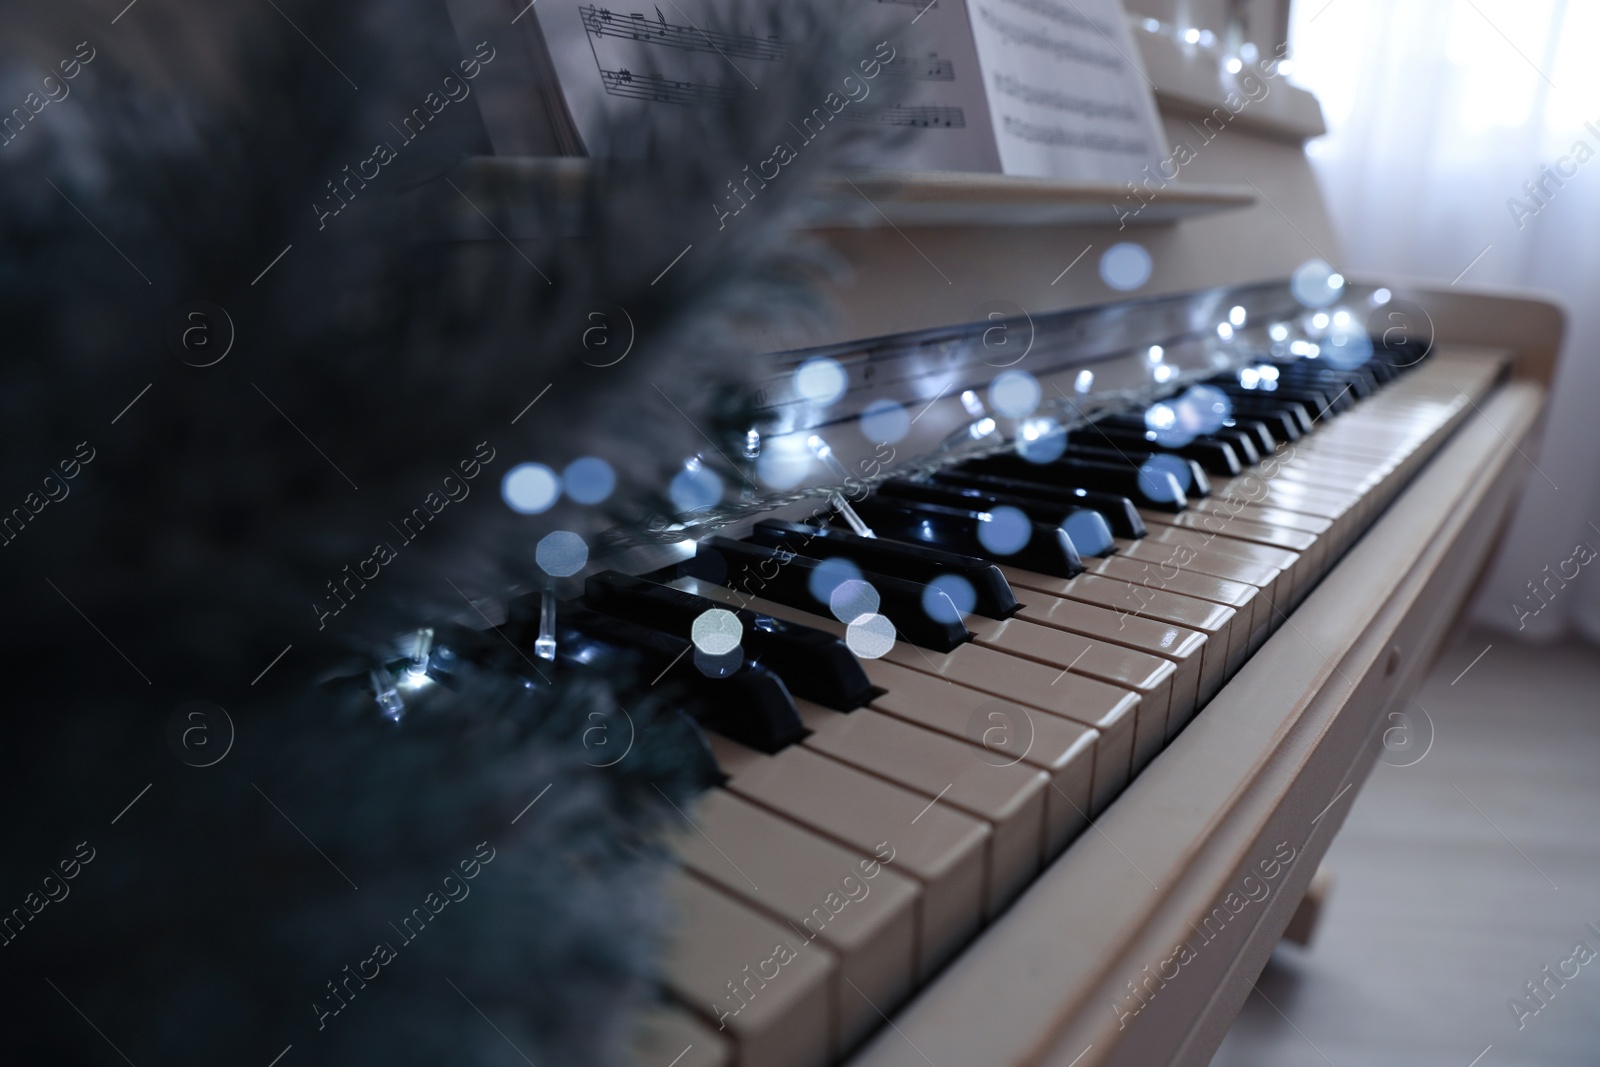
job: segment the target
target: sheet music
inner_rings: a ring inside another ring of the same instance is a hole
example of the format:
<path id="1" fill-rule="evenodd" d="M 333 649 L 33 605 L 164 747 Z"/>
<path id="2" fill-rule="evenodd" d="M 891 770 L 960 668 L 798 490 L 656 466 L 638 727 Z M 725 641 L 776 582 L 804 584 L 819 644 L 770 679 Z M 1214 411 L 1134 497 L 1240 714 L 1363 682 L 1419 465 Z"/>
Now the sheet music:
<path id="1" fill-rule="evenodd" d="M 605 154 L 602 140 L 608 114 L 623 106 L 717 106 L 744 92 L 756 91 L 777 64 L 791 57 L 788 43 L 753 26 L 741 32 L 727 25 L 727 0 L 611 0 L 542 0 L 533 11 L 555 67 L 568 108 L 590 154 Z M 962 0 L 863 0 L 895 9 L 887 30 L 889 45 L 863 41 L 859 55 L 842 57 L 839 79 L 853 78 L 840 92 L 867 106 L 831 107 L 820 113 L 853 122 L 872 121 L 918 132 L 893 163 L 907 168 L 998 171 L 1000 162 Z M 813 125 L 797 114 L 799 137 L 810 138 Z"/>
<path id="2" fill-rule="evenodd" d="M 869 0 L 895 10 L 889 21 L 898 56 L 885 67 L 877 88 L 887 122 L 916 129 L 916 136 L 898 150 L 889 165 L 901 169 L 998 173 L 1002 166 L 965 5 L 961 0 Z"/>
<path id="3" fill-rule="evenodd" d="M 839 77 L 852 79 L 851 106 L 818 107 L 818 123 L 795 116 L 797 136 L 806 139 L 834 116 L 851 122 L 872 121 L 914 131 L 889 164 L 904 169 L 984 172 L 1118 182 L 1131 178 L 1164 155 L 1152 94 L 1138 66 L 1120 0 L 858 0 L 887 14 L 887 45 L 864 42 L 859 56 L 844 57 Z M 711 107 L 753 91 L 790 55 L 791 44 L 756 26 L 730 26 L 728 0 L 544 0 L 528 10 L 553 62 L 567 110 L 589 155 L 604 155 L 607 118 L 626 106 Z"/>
<path id="4" fill-rule="evenodd" d="M 1135 178 L 1146 164 L 1156 164 L 1163 157 L 1164 135 L 1157 118 L 1152 89 L 1142 73 L 1120 0 L 967 0 L 972 35 L 984 70 L 990 116 L 1004 173 L 1113 183 Z"/>

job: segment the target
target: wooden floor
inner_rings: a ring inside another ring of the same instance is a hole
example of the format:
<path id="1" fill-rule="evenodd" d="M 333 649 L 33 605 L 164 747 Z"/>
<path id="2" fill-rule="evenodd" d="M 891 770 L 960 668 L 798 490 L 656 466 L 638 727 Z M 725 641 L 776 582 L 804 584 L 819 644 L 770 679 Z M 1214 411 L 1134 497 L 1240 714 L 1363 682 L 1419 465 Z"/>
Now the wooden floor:
<path id="1" fill-rule="evenodd" d="M 1416 699 L 1433 724 L 1433 747 L 1412 766 L 1378 765 L 1367 782 L 1327 858 L 1336 880 L 1312 948 L 1280 944 L 1211 1067 L 1508 1067 L 1595 1067 L 1600 1064 L 1600 957 L 1577 971 L 1520 1030 L 1507 1002 L 1548 965 L 1556 972 L 1580 940 L 1600 954 L 1600 937 L 1584 924 L 1600 925 L 1600 652 L 1582 644 L 1532 649 L 1470 631 L 1457 636 Z"/>

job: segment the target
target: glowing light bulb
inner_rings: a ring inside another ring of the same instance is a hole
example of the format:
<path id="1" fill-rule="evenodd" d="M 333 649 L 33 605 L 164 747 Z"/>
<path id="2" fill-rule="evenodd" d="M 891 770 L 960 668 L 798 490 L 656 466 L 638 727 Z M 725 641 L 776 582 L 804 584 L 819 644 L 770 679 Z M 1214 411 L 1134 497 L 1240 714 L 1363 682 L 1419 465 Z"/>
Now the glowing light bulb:
<path id="1" fill-rule="evenodd" d="M 1191 27 L 1183 31 L 1182 40 L 1190 45 L 1198 44 L 1201 38 L 1201 31 L 1197 28 Z"/>
<path id="2" fill-rule="evenodd" d="M 1088 393 L 1092 387 L 1094 380 L 1094 373 L 1089 370 L 1082 370 L 1078 374 L 1075 380 L 1074 388 L 1077 393 L 1082 394 Z"/>
<path id="3" fill-rule="evenodd" d="M 1217 324 L 1216 331 L 1220 339 L 1224 341 L 1228 341 L 1232 339 L 1234 335 L 1234 330 L 1231 324 L 1227 322 Z"/>
<path id="4" fill-rule="evenodd" d="M 809 402 L 821 405 L 832 404 L 844 394 L 848 385 L 848 376 L 844 369 L 837 361 L 824 357 L 816 357 L 806 361 L 794 372 L 793 383 L 796 393 Z"/>
<path id="5" fill-rule="evenodd" d="M 1038 406 L 1042 398 L 1042 389 L 1037 380 L 1028 372 L 1020 370 L 1008 370 L 997 377 L 989 388 L 990 403 L 1000 414 L 1010 418 L 1021 419 L 1031 414 Z"/>
<path id="6" fill-rule="evenodd" d="M 1164 350 L 1162 346 L 1158 345 L 1153 345 L 1148 349 L 1147 356 L 1150 363 L 1154 364 L 1158 364 L 1162 362 L 1164 358 Z"/>
<path id="7" fill-rule="evenodd" d="M 1249 315 L 1243 306 L 1234 306 L 1229 313 L 1229 323 L 1235 327 L 1241 327 L 1245 326 Z"/>

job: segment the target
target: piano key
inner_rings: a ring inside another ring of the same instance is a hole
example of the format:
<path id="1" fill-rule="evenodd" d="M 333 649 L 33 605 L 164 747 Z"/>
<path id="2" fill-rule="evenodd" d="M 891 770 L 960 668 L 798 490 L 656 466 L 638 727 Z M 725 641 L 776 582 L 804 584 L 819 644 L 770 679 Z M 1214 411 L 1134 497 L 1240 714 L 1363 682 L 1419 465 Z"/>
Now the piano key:
<path id="1" fill-rule="evenodd" d="M 1291 441 L 1311 433 L 1315 425 L 1313 415 L 1317 410 L 1277 392 L 1245 389 L 1234 382 L 1214 378 L 1209 384 L 1221 389 L 1227 395 L 1237 411 L 1257 418 L 1272 418 L 1274 427 L 1284 423 L 1285 435 Z"/>
<path id="2" fill-rule="evenodd" d="M 884 661 L 958 682 L 965 687 L 1068 719 L 1095 730 L 1098 736 L 1090 814 L 1097 814 L 1126 784 L 1130 773 L 1140 702 L 1136 693 L 975 644 L 965 645 L 951 653 L 937 654 L 897 642 L 880 660 L 864 664 L 871 677 Z M 753 599 L 751 607 L 839 633 L 845 629 L 842 623 L 804 614 L 784 605 L 769 605 Z M 724 595 L 723 590 L 704 590 L 707 596 Z M 689 589 L 684 578 L 673 584 Z"/>
<path id="3" fill-rule="evenodd" d="M 1145 540 L 1150 543 L 1181 546 L 1189 551 L 1214 553 L 1231 558 L 1276 567 L 1283 573 L 1284 580 L 1280 585 L 1281 597 L 1274 601 L 1279 611 L 1287 612 L 1299 599 L 1310 576 L 1309 568 L 1303 566 L 1301 553 L 1245 541 L 1237 541 L 1205 531 L 1181 527 L 1157 526 Z"/>
<path id="4" fill-rule="evenodd" d="M 1242 469 L 1253 467 L 1265 457 L 1273 454 L 1277 448 L 1269 433 L 1264 440 L 1257 435 L 1266 428 L 1256 423 L 1254 428 L 1248 429 L 1225 422 L 1222 426 L 1196 440 L 1224 442 L 1232 447 L 1239 460 Z"/>
<path id="5" fill-rule="evenodd" d="M 1064 849 L 1088 823 L 1099 731 L 1071 720 L 1035 712 L 936 676 L 877 659 L 869 665 L 876 684 L 883 688 L 870 705 L 877 711 L 979 746 L 985 760 L 999 766 L 1022 765 L 1036 768 L 1049 776 L 1050 788 L 1046 796 L 1044 860 L 1048 861 Z"/>
<path id="6" fill-rule="evenodd" d="M 1351 403 L 1347 395 L 1338 403 L 1334 403 L 1334 393 L 1324 393 L 1321 389 L 1283 384 L 1281 380 L 1279 386 L 1269 394 L 1274 399 L 1299 405 L 1311 423 L 1306 432 L 1323 427 L 1334 417 L 1348 409 Z"/>
<path id="7" fill-rule="evenodd" d="M 665 673 L 694 694 L 693 710 L 700 721 L 765 752 L 775 752 L 799 740 L 804 731 L 788 691 L 780 679 L 765 668 L 745 663 L 724 677 L 712 678 L 699 671 L 690 655 L 690 642 L 568 603 L 558 608 L 558 630 L 638 654 L 651 677 Z M 511 618 L 519 623 L 530 610 L 537 614 L 537 594 L 531 604 L 525 597 L 511 603 Z"/>
<path id="8" fill-rule="evenodd" d="M 1096 561 L 1090 572 L 1114 581 L 1130 582 L 1148 589 L 1164 590 L 1234 608 L 1241 620 L 1246 640 L 1242 645 L 1236 639 L 1230 647 L 1229 675 L 1236 672 L 1248 656 L 1250 635 L 1270 621 L 1270 608 L 1257 587 L 1180 568 L 1174 573 L 1160 570 L 1140 561 L 1116 557 Z"/>
<path id="9" fill-rule="evenodd" d="M 1175 667 L 1167 660 L 1104 642 L 1096 642 L 1019 618 L 997 623 L 982 620 L 973 622 L 974 643 L 1038 662 L 1058 670 L 1067 670 L 1137 693 L 1141 700 L 1136 718 L 1132 770 L 1136 775 L 1163 746 L 1172 709 Z M 1193 708 L 1179 709 L 1179 714 L 1192 714 Z"/>
<path id="10" fill-rule="evenodd" d="M 1158 494 L 1153 494 L 1147 481 L 1142 481 L 1140 471 L 1130 463 L 1107 462 L 1071 458 L 1067 457 L 1048 463 L 1034 463 L 1015 455 L 1003 455 L 976 460 L 963 465 L 963 471 L 1036 481 L 1065 488 L 1081 488 L 1113 493 L 1127 497 L 1142 507 L 1175 512 L 1182 511 L 1187 505 L 1187 498 L 1175 479 Z"/>
<path id="11" fill-rule="evenodd" d="M 990 510 L 996 507 L 1011 507 L 1020 510 L 1033 521 L 1062 527 L 1081 556 L 1101 555 L 1111 549 L 1114 535 L 1106 518 L 1097 510 L 1074 502 L 1048 501 L 1035 497 L 988 492 L 982 490 L 911 481 L 891 481 L 878 486 L 877 494 L 895 500 L 918 502 L 963 509 Z"/>
<path id="12" fill-rule="evenodd" d="M 1037 873 L 1043 860 L 1047 775 L 1022 764 L 1006 767 L 986 761 L 980 748 L 869 710 L 848 716 L 801 702 L 802 718 L 812 730 L 804 746 L 922 794 L 985 822 L 991 831 L 987 847 L 986 915 L 993 916 L 1010 903 Z"/>
<path id="13" fill-rule="evenodd" d="M 1252 467 L 1260 460 L 1274 455 L 1287 438 L 1275 434 L 1267 421 L 1252 418 L 1235 409 L 1224 422 L 1224 428 L 1238 431 L 1247 435 L 1257 453 L 1257 458 L 1245 464 Z"/>
<path id="14" fill-rule="evenodd" d="M 987 824 L 937 802 L 797 745 L 775 756 L 731 751 L 738 743 L 713 737 L 713 747 L 729 780 L 725 788 L 853 849 L 891 858 L 892 868 L 918 880 L 923 892 L 918 929 L 918 980 L 926 979 L 949 959 L 978 929 L 985 913 L 986 855 L 991 831 Z"/>
<path id="15" fill-rule="evenodd" d="M 928 654 L 896 645 L 883 658 L 904 667 L 929 673 L 1031 708 L 1069 718 L 1098 730 L 1101 737 L 1090 814 L 1098 815 L 1125 786 L 1132 773 L 1141 702 L 1137 693 L 1069 671 L 1015 656 L 976 643 L 945 654 Z M 1166 714 L 1152 715 L 1148 731 L 1165 724 Z"/>
<path id="16" fill-rule="evenodd" d="M 1259 588 L 1270 598 L 1274 598 L 1281 592 L 1279 584 L 1284 574 L 1282 567 L 1207 549 L 1186 549 L 1178 552 L 1177 546 L 1153 541 L 1118 541 L 1119 554 L 1122 558 L 1149 563 L 1162 573 L 1180 569 L 1245 583 Z"/>
<path id="17" fill-rule="evenodd" d="M 1036 498 L 1044 502 L 1066 506 L 1075 505 L 1091 508 L 1107 520 L 1115 536 L 1133 538 L 1144 537 L 1144 526 L 1134 502 L 1123 496 L 1079 487 L 1069 488 L 1044 482 L 965 473 L 956 469 L 934 474 L 934 485 L 974 489 L 983 492 Z"/>
<path id="18" fill-rule="evenodd" d="M 1079 430 L 1068 433 L 1069 451 L 1076 445 L 1095 447 L 1095 443 L 1102 440 L 1114 450 L 1127 452 L 1144 454 L 1161 452 L 1195 460 L 1209 473 L 1225 477 L 1232 477 L 1259 459 L 1252 447 L 1249 464 L 1244 461 L 1233 442 L 1212 437 L 1196 437 L 1183 445 L 1165 446 L 1147 436 L 1143 430 L 1126 429 L 1111 425 L 1089 431 Z"/>
<path id="19" fill-rule="evenodd" d="M 1242 620 L 1234 627 L 1236 612 L 1231 608 L 1169 592 L 1088 574 L 1066 581 L 1012 568 L 1002 568 L 1014 588 L 1034 589 L 1057 596 L 1086 602 L 1121 613 L 1169 623 L 1203 634 L 1206 638 L 1201 667 L 1198 704 L 1203 706 L 1221 687 L 1233 656 L 1235 640 L 1241 649 L 1248 644 L 1249 635 Z"/>
<path id="20" fill-rule="evenodd" d="M 693 827 L 676 834 L 674 850 L 686 868 L 802 937 L 823 945 L 839 960 L 830 994 L 839 1028 L 834 1053 L 845 1053 L 882 1021 L 871 1004 L 888 1011 L 909 997 L 916 975 L 916 912 L 921 890 L 916 881 L 885 866 L 869 851 L 848 849 L 723 789 L 706 795 L 692 812 Z"/>
<path id="21" fill-rule="evenodd" d="M 1327 556 L 1329 545 L 1316 536 L 1303 531 L 1286 529 L 1252 521 L 1242 500 L 1235 500 L 1205 514 L 1197 512 L 1178 516 L 1168 516 L 1153 512 L 1146 515 L 1153 525 L 1193 529 L 1214 536 L 1215 540 L 1223 542 L 1253 543 L 1295 552 L 1298 558 L 1291 567 L 1291 585 L 1300 589 L 1312 575 L 1320 573 Z"/>
<path id="22" fill-rule="evenodd" d="M 1119 541 L 1120 558 L 1150 565 L 1162 576 L 1182 571 L 1225 579 L 1255 587 L 1260 594 L 1257 610 L 1252 617 L 1249 653 L 1253 654 L 1277 623 L 1275 607 L 1286 594 L 1283 569 L 1210 551 L 1193 551 L 1175 545 L 1144 541 L 1137 542 Z"/>
<path id="23" fill-rule="evenodd" d="M 1075 458 L 1114 466 L 1126 470 L 1140 471 L 1158 454 L 1164 456 L 1163 465 L 1171 468 L 1174 464 L 1181 465 L 1172 471 L 1177 478 L 1184 495 L 1191 502 L 1198 497 L 1203 498 L 1211 493 L 1210 477 L 1205 466 L 1197 460 L 1154 448 L 1151 442 L 1144 442 L 1138 447 L 1118 448 L 1103 440 L 1098 445 L 1074 444 L 1067 458 Z M 1183 476 L 1183 469 L 1187 470 L 1187 485 Z"/>
<path id="24" fill-rule="evenodd" d="M 1251 471 L 1241 477 L 1219 485 L 1211 498 L 1192 504 L 1194 512 L 1203 513 L 1224 510 L 1228 501 L 1240 500 L 1335 521 L 1348 515 L 1360 498 L 1354 494 L 1313 488 L 1301 483 L 1280 482 L 1267 473 Z"/>
<path id="25" fill-rule="evenodd" d="M 826 949 L 805 940 L 787 926 L 768 919 L 690 873 L 677 872 L 667 875 L 663 895 L 675 920 L 661 967 L 663 985 L 676 997 L 733 1035 L 740 1063 L 774 1064 L 778 1067 L 822 1067 L 830 1062 L 836 1021 L 831 1010 L 829 994 L 838 963 Z"/>
<path id="26" fill-rule="evenodd" d="M 1332 520 L 1302 513 L 1289 509 L 1283 509 L 1238 497 L 1230 508 L 1241 518 L 1258 523 L 1288 529 L 1319 536 L 1328 532 L 1334 525 Z M 1225 511 L 1220 507 L 1212 507 L 1202 511 L 1196 510 L 1195 515 Z"/>
<path id="27" fill-rule="evenodd" d="M 1226 518 L 1226 536 L 1239 540 L 1245 540 L 1304 553 L 1312 549 L 1316 542 L 1315 535 L 1252 521 L 1235 516 L 1231 517 L 1215 512 L 1206 516 L 1196 513 L 1169 514 L 1152 509 L 1144 509 L 1142 513 L 1147 523 L 1156 523 L 1208 530 L 1217 530 L 1216 521 Z"/>
<path id="28" fill-rule="evenodd" d="M 686 1010 L 674 1004 L 664 1002 L 643 1010 L 635 1021 L 626 1062 L 630 1067 L 659 1067 L 670 1062 L 673 1067 L 728 1067 L 732 1062 L 733 1049 L 727 1038 Z"/>
<path id="29" fill-rule="evenodd" d="M 863 706 L 871 696 L 871 685 L 857 660 L 843 642 L 831 634 L 742 610 L 735 610 L 743 629 L 739 640 L 747 656 L 781 678 L 794 696 L 805 697 L 841 712 Z M 585 603 L 598 610 L 686 639 L 692 637 L 694 622 L 710 609 L 728 610 L 726 606 L 652 581 L 609 571 L 590 576 L 585 582 Z"/>
<path id="30" fill-rule="evenodd" d="M 1169 740 L 1198 708 L 1207 639 L 1204 634 L 1171 624 L 1135 616 L 1113 609 L 1033 590 L 1027 593 L 1017 617 L 1170 660 L 1176 668 L 1167 735 Z"/>
<path id="31" fill-rule="evenodd" d="M 1228 393 L 1236 418 L 1258 420 L 1267 425 L 1277 443 L 1294 443 L 1311 431 L 1311 419 L 1300 405 L 1257 402 L 1248 398 L 1252 391 L 1241 390 Z"/>
<path id="32" fill-rule="evenodd" d="M 1000 541 L 987 531 L 995 523 L 991 512 L 947 507 L 873 496 L 856 503 L 856 510 L 880 538 L 889 538 L 915 544 L 921 543 L 995 562 L 1016 560 L 1044 573 L 1067 577 L 1082 572 L 1082 561 L 1069 536 L 1060 526 L 1030 521 L 1026 529 L 1002 534 L 1007 552 L 990 546 Z"/>
<path id="33" fill-rule="evenodd" d="M 784 549 L 772 549 L 720 537 L 710 537 L 700 544 L 694 557 L 672 569 L 675 575 L 695 577 L 819 615 L 830 608 L 817 600 L 810 587 L 817 568 L 824 564 Z M 923 608 L 923 585 L 864 570 L 861 578 L 872 586 L 879 598 L 878 612 L 887 618 L 905 639 L 926 648 L 945 652 L 968 640 L 970 636 L 959 620 L 933 618 Z"/>
<path id="34" fill-rule="evenodd" d="M 950 573 L 964 579 L 973 589 L 976 598 L 974 612 L 990 618 L 1006 618 L 1016 610 L 1015 597 L 996 566 L 989 561 L 922 545 L 875 538 L 866 538 L 829 526 L 819 526 L 768 519 L 756 523 L 748 540 L 770 548 L 786 548 L 814 559 L 846 558 L 861 568 L 923 584 Z"/>

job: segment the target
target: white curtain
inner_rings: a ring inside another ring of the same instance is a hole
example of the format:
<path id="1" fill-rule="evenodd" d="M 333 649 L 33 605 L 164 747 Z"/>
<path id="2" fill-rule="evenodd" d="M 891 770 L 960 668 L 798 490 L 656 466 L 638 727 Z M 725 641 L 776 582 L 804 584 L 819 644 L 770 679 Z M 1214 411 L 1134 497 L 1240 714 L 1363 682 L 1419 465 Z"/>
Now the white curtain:
<path id="1" fill-rule="evenodd" d="M 1369 273 L 1394 272 L 1463 285 L 1512 285 L 1556 293 L 1569 314 L 1568 333 L 1541 448 L 1519 511 L 1473 612 L 1477 621 L 1531 640 L 1550 640 L 1575 630 L 1600 641 L 1600 563 L 1582 543 L 1600 551 L 1600 83 L 1600 3 L 1595 0 L 1296 0 L 1291 19 L 1292 78 L 1318 95 L 1331 133 L 1307 146 L 1348 257 L 1344 268 Z"/>

